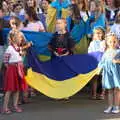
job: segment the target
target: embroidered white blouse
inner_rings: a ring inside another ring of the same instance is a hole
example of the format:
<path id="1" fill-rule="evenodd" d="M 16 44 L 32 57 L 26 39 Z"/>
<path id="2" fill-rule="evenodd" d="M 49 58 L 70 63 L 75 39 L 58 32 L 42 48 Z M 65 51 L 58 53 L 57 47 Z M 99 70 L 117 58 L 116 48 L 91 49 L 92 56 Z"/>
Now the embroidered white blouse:
<path id="1" fill-rule="evenodd" d="M 4 57 L 4 63 L 13 63 L 22 62 L 22 56 L 20 56 L 19 52 L 15 50 L 15 48 L 11 45 L 9 45 L 5 52 Z"/>

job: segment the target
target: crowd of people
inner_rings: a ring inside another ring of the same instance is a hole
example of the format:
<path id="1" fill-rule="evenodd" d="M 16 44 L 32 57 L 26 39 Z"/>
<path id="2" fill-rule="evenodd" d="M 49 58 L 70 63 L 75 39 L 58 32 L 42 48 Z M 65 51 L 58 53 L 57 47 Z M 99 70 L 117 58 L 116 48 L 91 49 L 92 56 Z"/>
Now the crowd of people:
<path id="1" fill-rule="evenodd" d="M 26 97 L 28 96 L 28 86 L 24 78 L 25 75 L 24 70 L 24 60 L 26 56 L 27 49 L 33 45 L 32 42 L 27 42 L 25 36 L 21 31 L 47 32 L 54 32 L 53 36 L 48 45 L 48 48 L 52 54 L 52 57 L 59 56 L 74 55 L 75 42 L 70 33 L 76 30 L 80 26 L 81 22 L 86 25 L 84 28 L 79 28 L 86 30 L 85 34 L 88 45 L 86 49 L 87 53 L 96 52 L 103 52 L 104 54 L 98 66 L 101 72 L 93 78 L 91 92 L 92 90 L 92 99 L 104 99 L 106 95 L 105 92 L 107 89 L 108 103 L 108 108 L 103 112 L 108 113 L 119 113 L 120 97 L 120 76 L 119 72 L 120 70 L 119 66 L 120 62 L 120 27 L 120 0 L 50 0 L 1 0 L 0 9 L 0 67 L 2 70 L 3 62 L 5 67 L 4 78 L 4 83 L 3 88 L 4 92 L 4 96 L 3 113 L 9 114 L 13 112 L 9 107 L 9 101 L 13 92 L 13 111 L 18 112 L 22 112 L 22 109 L 18 105 L 21 91 L 24 91 L 23 96 Z M 8 46 L 5 50 L 5 44 L 4 40 L 2 36 L 3 28 L 11 28 L 8 37 Z M 56 22 L 52 21 L 55 27 L 52 27 L 52 31 L 49 28 L 49 23 L 51 19 L 53 12 L 49 13 L 49 10 L 51 7 L 56 10 L 55 21 Z M 97 80 L 101 79 L 100 75 L 102 75 L 102 82 L 99 84 L 102 84 L 102 88 L 99 95 L 97 95 Z M 66 16 L 62 16 L 64 8 L 66 11 Z M 6 19 L 7 16 L 10 19 Z M 35 90 L 31 90 L 32 92 Z"/>

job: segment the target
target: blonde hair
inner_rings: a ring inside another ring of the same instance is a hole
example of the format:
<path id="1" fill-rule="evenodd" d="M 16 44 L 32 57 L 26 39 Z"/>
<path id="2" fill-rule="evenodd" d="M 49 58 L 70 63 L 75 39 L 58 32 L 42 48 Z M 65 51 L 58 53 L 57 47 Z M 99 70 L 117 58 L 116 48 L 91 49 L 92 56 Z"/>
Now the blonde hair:
<path id="1" fill-rule="evenodd" d="M 82 0 L 82 1 L 84 5 L 82 9 L 84 11 L 88 11 L 88 0 Z M 78 5 L 81 4 L 81 0 L 76 0 L 76 4 Z"/>
<path id="2" fill-rule="evenodd" d="M 108 36 L 109 38 L 110 36 L 115 38 L 115 39 L 118 44 L 118 40 L 116 34 L 112 32 L 107 32 L 109 33 L 106 33 L 105 37 L 106 49 L 110 47 L 107 45 Z"/>
<path id="3" fill-rule="evenodd" d="M 105 2 L 102 0 L 90 0 L 89 3 L 89 9 L 90 11 L 91 2 L 94 2 L 96 6 L 96 8 L 102 7 L 101 8 L 101 10 L 96 12 L 101 13 L 105 13 L 105 9 L 104 5 L 105 7 Z"/>
<path id="4" fill-rule="evenodd" d="M 98 27 L 94 29 L 93 32 L 93 36 L 96 32 L 97 31 L 102 32 L 102 40 L 106 39 L 105 38 L 105 31 L 102 27 Z"/>
<path id="5" fill-rule="evenodd" d="M 19 39 L 18 37 L 20 34 L 23 38 L 24 40 L 25 38 L 23 34 L 21 34 L 23 33 L 17 30 L 12 30 L 9 32 L 8 41 L 9 39 L 9 44 L 18 44 L 19 43 Z"/>

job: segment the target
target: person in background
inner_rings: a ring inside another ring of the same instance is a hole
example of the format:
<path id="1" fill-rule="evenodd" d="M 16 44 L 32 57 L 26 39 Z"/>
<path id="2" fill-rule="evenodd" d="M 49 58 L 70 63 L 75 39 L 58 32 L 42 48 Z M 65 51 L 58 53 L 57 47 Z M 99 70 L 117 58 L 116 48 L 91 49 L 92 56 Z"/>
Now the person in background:
<path id="1" fill-rule="evenodd" d="M 19 16 L 20 15 L 20 11 L 22 8 L 21 4 L 14 4 L 13 6 L 13 10 L 10 15 L 11 16 Z"/>
<path id="2" fill-rule="evenodd" d="M 48 7 L 50 3 L 50 1 L 48 0 L 42 0 L 41 3 L 41 8 L 42 12 L 46 17 L 47 13 Z"/>
<path id="3" fill-rule="evenodd" d="M 93 33 L 93 31 L 96 26 L 100 26 L 104 28 L 104 30 L 106 26 L 105 21 L 105 17 L 104 4 L 103 3 L 105 2 L 102 1 L 92 0 L 90 1 L 89 2 L 89 14 L 90 14 L 88 23 L 89 25 L 90 26 L 86 28 L 87 30 L 88 35 L 91 39 L 91 37 Z"/>
<path id="4" fill-rule="evenodd" d="M 45 32 L 45 29 L 41 21 L 39 20 L 37 15 L 34 9 L 35 8 L 30 7 L 32 8 L 28 8 L 26 11 L 26 15 L 25 13 L 26 20 L 24 25 L 26 26 L 23 28 L 23 30 L 30 31 L 43 32 Z"/>
<path id="5" fill-rule="evenodd" d="M 1 69 L 3 64 L 2 65 L 3 61 L 3 53 L 4 55 L 6 41 L 4 39 L 2 33 L 3 35 L 3 31 L 1 31 L 5 28 L 9 28 L 10 26 L 9 27 L 9 22 L 5 20 L 4 19 L 4 12 L 3 8 L 0 8 L 0 87 L 1 91 L 3 87 L 2 84 L 3 86 L 3 81 L 2 76 L 5 76 L 3 74 L 3 70 Z"/>
<path id="6" fill-rule="evenodd" d="M 120 1 L 118 0 L 105 0 L 106 5 L 105 9 L 106 21 L 108 26 L 110 26 L 114 24 L 115 20 L 115 18 L 119 10 L 120 5 Z"/>
<path id="7" fill-rule="evenodd" d="M 115 23 L 114 23 L 112 27 L 111 25 L 111 32 L 115 33 L 119 41 L 119 48 L 120 46 L 120 12 L 118 12 L 116 16 Z"/>
<path id="8" fill-rule="evenodd" d="M 3 1 L 2 3 L 2 7 L 4 11 L 4 15 L 7 16 L 9 15 L 9 7 L 6 1 Z"/>
<path id="9" fill-rule="evenodd" d="M 13 29 L 16 30 L 14 29 L 18 30 L 22 30 L 24 26 L 22 21 L 16 16 L 11 16 L 10 20 L 9 21 L 10 26 L 12 29 L 13 31 Z"/>
<path id="10" fill-rule="evenodd" d="M 32 7 L 35 11 L 37 14 L 43 13 L 42 12 L 41 8 L 38 8 L 37 5 L 36 0 L 27 0 L 25 1 L 24 2 L 24 8 L 20 11 L 20 15 L 25 15 L 26 11 L 29 7 Z"/>
<path id="11" fill-rule="evenodd" d="M 86 0 L 77 0 L 77 4 L 79 8 L 80 14 L 80 15 L 84 22 L 85 21 L 86 22 L 87 21 L 89 17 L 88 6 L 88 1 Z"/>
<path id="12" fill-rule="evenodd" d="M 71 31 L 74 27 L 76 25 L 80 23 L 81 18 L 78 6 L 77 4 L 74 4 L 70 5 L 68 9 L 69 11 L 69 16 L 67 18 L 67 29 L 70 33 Z M 70 22 L 68 21 L 70 18 Z"/>
<path id="13" fill-rule="evenodd" d="M 94 29 L 92 41 L 91 41 L 89 46 L 88 49 L 88 53 L 97 52 L 104 52 L 106 48 L 105 44 L 105 40 L 104 39 L 105 33 L 104 28 L 97 26 L 99 27 L 97 27 Z M 91 91 L 92 95 L 92 99 L 104 99 L 104 90 L 101 91 L 99 95 L 97 95 L 97 91 L 98 87 L 97 88 L 99 81 L 98 83 L 98 79 L 100 82 L 100 76 L 97 75 L 93 78 L 92 83 L 92 90 Z M 101 85 L 101 82 L 100 83 Z"/>

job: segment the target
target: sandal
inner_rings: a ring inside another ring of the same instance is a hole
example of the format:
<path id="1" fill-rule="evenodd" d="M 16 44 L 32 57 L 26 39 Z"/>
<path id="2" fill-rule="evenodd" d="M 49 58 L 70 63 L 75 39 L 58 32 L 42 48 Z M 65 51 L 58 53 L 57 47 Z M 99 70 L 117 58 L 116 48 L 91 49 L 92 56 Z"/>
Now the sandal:
<path id="1" fill-rule="evenodd" d="M 1 112 L 4 114 L 11 114 L 13 112 L 9 109 L 5 109 Z"/>
<path id="2" fill-rule="evenodd" d="M 92 96 L 91 98 L 92 100 L 96 100 L 97 98 L 97 96 Z"/>
<path id="3" fill-rule="evenodd" d="M 16 106 L 13 108 L 13 111 L 17 113 L 21 113 L 23 111 L 20 107 Z"/>
<path id="4" fill-rule="evenodd" d="M 100 100 L 104 100 L 105 98 L 105 96 L 103 95 L 101 95 L 97 98 Z"/>

